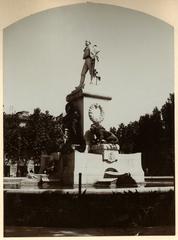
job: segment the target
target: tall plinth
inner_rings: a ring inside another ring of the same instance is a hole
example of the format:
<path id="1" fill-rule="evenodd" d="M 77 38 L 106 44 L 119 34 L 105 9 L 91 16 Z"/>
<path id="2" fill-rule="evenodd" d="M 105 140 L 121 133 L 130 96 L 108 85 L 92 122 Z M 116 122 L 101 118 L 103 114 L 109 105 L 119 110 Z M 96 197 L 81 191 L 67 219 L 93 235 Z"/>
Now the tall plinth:
<path id="1" fill-rule="evenodd" d="M 73 106 L 74 109 L 78 111 L 80 115 L 81 127 L 81 134 L 84 136 L 86 132 L 90 129 L 91 124 L 97 122 L 97 123 L 101 123 L 102 121 L 102 125 L 105 126 L 109 119 L 109 115 L 107 113 L 109 106 L 108 102 L 109 103 L 112 99 L 113 98 L 104 93 L 100 87 L 95 85 L 91 85 L 86 88 L 72 91 L 66 98 L 66 101 Z"/>

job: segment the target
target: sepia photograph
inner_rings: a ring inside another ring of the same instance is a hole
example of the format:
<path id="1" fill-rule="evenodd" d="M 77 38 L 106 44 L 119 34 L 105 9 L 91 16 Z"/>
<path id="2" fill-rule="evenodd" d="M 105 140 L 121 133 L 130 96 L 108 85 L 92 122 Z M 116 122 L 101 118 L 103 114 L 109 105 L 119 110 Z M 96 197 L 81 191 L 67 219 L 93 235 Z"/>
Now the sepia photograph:
<path id="1" fill-rule="evenodd" d="M 175 236 L 175 116 L 175 79 L 174 26 L 162 19 L 135 9 L 107 3 L 81 1 L 75 4 L 67 4 L 37 11 L 20 18 L 3 28 L 3 180 L 3 207 L 4 237 L 73 237 L 118 236 Z"/>

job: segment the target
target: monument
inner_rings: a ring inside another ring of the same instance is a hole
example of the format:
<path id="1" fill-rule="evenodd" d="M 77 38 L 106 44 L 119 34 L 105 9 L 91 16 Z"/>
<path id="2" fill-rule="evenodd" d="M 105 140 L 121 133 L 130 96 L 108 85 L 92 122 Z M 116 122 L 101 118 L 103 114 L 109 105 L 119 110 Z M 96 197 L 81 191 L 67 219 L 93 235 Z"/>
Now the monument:
<path id="1" fill-rule="evenodd" d="M 141 153 L 127 154 L 123 154 L 119 153 L 118 139 L 114 134 L 106 130 L 104 126 L 110 116 L 106 113 L 112 98 L 106 94 L 98 83 L 101 79 L 95 67 L 95 62 L 99 60 L 97 46 L 95 45 L 91 46 L 91 41 L 85 41 L 84 56 L 83 54 L 84 63 L 81 74 L 80 84 L 66 97 L 67 104 L 66 105 L 66 114 L 63 118 L 63 125 L 64 129 L 68 129 L 68 136 L 63 146 L 59 160 L 60 162 L 60 177 L 61 181 L 64 186 L 71 185 L 77 185 L 79 180 L 79 173 L 82 173 L 82 184 L 93 185 L 98 182 L 107 181 L 112 181 L 117 180 L 118 177 L 123 174 L 129 174 L 137 183 L 144 182 L 144 173 L 141 164 Z M 86 82 L 85 76 L 89 70 L 90 76 L 90 84 Z"/>

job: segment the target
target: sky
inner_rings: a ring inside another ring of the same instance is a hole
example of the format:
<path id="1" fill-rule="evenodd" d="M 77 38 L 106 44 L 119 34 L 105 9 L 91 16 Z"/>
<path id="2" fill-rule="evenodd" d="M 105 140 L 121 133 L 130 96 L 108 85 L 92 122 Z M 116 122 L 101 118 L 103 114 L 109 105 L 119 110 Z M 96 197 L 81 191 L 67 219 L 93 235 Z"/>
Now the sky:
<path id="1" fill-rule="evenodd" d="M 4 30 L 3 54 L 4 60 L 4 111 L 8 113 L 26 110 L 32 113 L 34 109 L 38 107 L 43 111 L 48 110 L 52 115 L 57 116 L 64 112 L 66 102 L 65 97 L 79 84 L 83 61 L 82 57 L 85 40 L 89 40 L 93 43 L 97 44 L 100 50 L 100 61 L 96 66 L 101 76 L 101 81 L 100 86 L 112 99 L 109 110 L 106 114 L 111 116 L 107 126 L 117 126 L 121 123 L 127 124 L 131 121 L 139 120 L 139 117 L 147 113 L 151 114 L 154 107 L 161 108 L 169 96 L 174 90 L 174 67 L 173 28 L 166 23 L 154 17 L 139 12 L 124 8 L 102 4 L 86 3 L 52 9 L 27 17 L 11 25 Z M 90 80 L 88 75 L 86 81 Z"/>

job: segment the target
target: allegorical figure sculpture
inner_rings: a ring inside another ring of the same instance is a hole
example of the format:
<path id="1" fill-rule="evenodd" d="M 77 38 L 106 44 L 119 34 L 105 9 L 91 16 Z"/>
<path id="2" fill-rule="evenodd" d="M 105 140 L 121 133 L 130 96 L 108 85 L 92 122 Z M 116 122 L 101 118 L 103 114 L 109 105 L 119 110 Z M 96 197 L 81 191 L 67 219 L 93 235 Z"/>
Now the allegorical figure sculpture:
<path id="1" fill-rule="evenodd" d="M 81 118 L 78 110 L 74 107 L 72 103 L 67 103 L 65 110 L 66 110 L 66 114 L 63 118 L 63 125 L 65 129 L 68 129 L 68 142 L 69 146 L 71 144 L 78 145 L 75 149 L 81 152 L 84 152 L 86 145 L 81 129 Z"/>
<path id="2" fill-rule="evenodd" d="M 90 130 L 88 134 L 88 138 L 91 138 L 89 139 L 88 139 L 90 143 L 90 144 L 105 143 L 117 144 L 118 142 L 118 138 L 112 133 L 108 131 L 102 126 L 98 123 L 95 123 L 91 125 Z"/>
<path id="3" fill-rule="evenodd" d="M 97 70 L 95 68 L 95 62 L 96 60 L 99 61 L 99 59 L 98 55 L 99 51 L 97 49 L 97 45 L 93 45 L 91 48 L 91 42 L 89 41 L 85 41 L 85 46 L 84 51 L 83 58 L 85 61 L 82 69 L 80 82 L 79 87 L 79 88 L 83 88 L 84 87 L 85 77 L 87 72 L 89 71 L 90 75 L 90 83 L 92 83 L 93 78 L 96 78 L 96 82 L 98 80 L 100 80 L 100 76 L 98 74 Z"/>
<path id="4" fill-rule="evenodd" d="M 66 114 L 63 118 L 63 122 L 64 128 L 69 130 L 70 138 L 72 138 L 73 141 L 77 136 L 77 134 L 79 130 L 80 120 L 80 115 L 78 111 L 73 107 L 72 103 L 67 103 L 66 108 L 65 106 Z"/>

